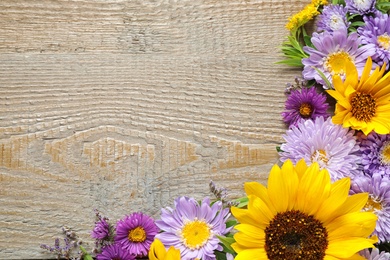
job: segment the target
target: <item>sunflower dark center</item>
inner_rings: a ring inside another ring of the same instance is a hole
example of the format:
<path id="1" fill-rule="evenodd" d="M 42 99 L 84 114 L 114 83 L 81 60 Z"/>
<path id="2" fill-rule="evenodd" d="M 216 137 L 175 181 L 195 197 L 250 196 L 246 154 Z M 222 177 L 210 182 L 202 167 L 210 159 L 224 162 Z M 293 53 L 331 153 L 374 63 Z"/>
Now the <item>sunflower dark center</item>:
<path id="1" fill-rule="evenodd" d="M 294 260 L 302 259 L 309 260 L 319 260 L 324 259 L 328 243 L 327 236 L 328 238 L 327 230 L 320 221 L 311 216 L 296 210 L 283 212 L 276 215 L 265 230 L 266 239 L 265 248 L 267 253 L 268 259 L 279 260 L 285 259 Z"/>
<path id="2" fill-rule="evenodd" d="M 310 117 L 313 111 L 312 106 L 310 104 L 306 103 L 302 103 L 300 106 L 299 111 L 300 115 L 305 118 L 306 118 Z"/>
<path id="3" fill-rule="evenodd" d="M 350 103 L 352 108 L 351 111 L 352 114 L 357 120 L 362 121 L 369 122 L 374 115 L 375 115 L 376 109 L 376 102 L 374 98 L 371 94 L 369 94 L 357 92 L 351 99 Z"/>

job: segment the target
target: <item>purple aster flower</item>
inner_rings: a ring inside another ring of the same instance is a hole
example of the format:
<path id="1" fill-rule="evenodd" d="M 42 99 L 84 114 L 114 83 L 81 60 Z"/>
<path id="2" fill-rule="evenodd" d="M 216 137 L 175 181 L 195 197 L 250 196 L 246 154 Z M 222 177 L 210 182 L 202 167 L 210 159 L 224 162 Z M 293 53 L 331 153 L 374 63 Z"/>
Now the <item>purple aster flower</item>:
<path id="1" fill-rule="evenodd" d="M 112 244 L 114 245 L 109 245 L 103 248 L 101 253 L 96 256 L 97 260 L 135 260 L 135 257 L 128 252 L 128 251 L 123 249 L 119 244 Z"/>
<path id="2" fill-rule="evenodd" d="M 154 221 L 151 217 L 147 215 L 140 212 L 132 213 L 132 214 L 117 222 L 116 231 L 115 242 L 119 244 L 130 253 L 138 257 L 147 256 L 150 246 L 159 230 Z"/>
<path id="3" fill-rule="evenodd" d="M 359 169 L 360 157 L 358 154 L 359 148 L 353 131 L 338 125 L 333 124 L 330 117 L 326 120 L 322 117 L 318 117 L 314 120 L 301 121 L 290 129 L 282 136 L 286 142 L 281 145 L 280 160 L 283 162 L 289 159 L 295 164 L 303 158 L 308 166 L 316 161 L 322 169 L 327 169 L 330 174 L 332 181 L 349 176 L 361 175 L 362 173 Z"/>
<path id="4" fill-rule="evenodd" d="M 345 0 L 346 6 L 346 7 L 350 13 L 363 15 L 366 14 L 374 12 L 376 10 L 375 6 L 376 2 L 376 0 Z"/>
<path id="5" fill-rule="evenodd" d="M 342 29 L 347 30 L 350 24 L 347 19 L 347 8 L 341 5 L 325 5 L 322 12 L 318 17 L 317 28 L 318 31 L 324 31 L 333 32 Z"/>
<path id="6" fill-rule="evenodd" d="M 386 135 L 380 135 L 372 131 L 368 136 L 362 135 L 359 137 L 362 162 L 363 170 L 365 174 L 372 176 L 373 174 L 377 174 L 386 175 L 390 176 L 390 134 Z"/>
<path id="7" fill-rule="evenodd" d="M 378 219 L 376 223 L 376 227 L 373 235 L 377 236 L 380 242 L 386 242 L 390 241 L 390 221 L 389 223 L 390 215 L 390 180 L 389 176 L 382 176 L 378 174 L 375 174 L 371 177 L 365 175 L 356 177 L 352 179 L 350 194 L 354 194 L 366 192 L 369 194 L 369 198 L 366 204 L 363 209 L 364 210 L 372 212 L 377 215 Z"/>
<path id="8" fill-rule="evenodd" d="M 294 125 L 296 126 L 299 120 L 302 119 L 306 120 L 309 119 L 314 119 L 317 117 L 321 116 L 325 118 L 329 117 L 327 110 L 329 106 L 326 102 L 326 95 L 317 92 L 315 87 L 308 88 L 306 87 L 299 90 L 292 90 L 286 101 L 285 110 L 282 114 L 284 122 L 290 126 Z"/>
<path id="9" fill-rule="evenodd" d="M 386 252 L 380 252 L 378 248 L 373 248 L 371 252 L 370 251 L 369 249 L 366 249 L 360 252 L 359 254 L 365 258 L 365 259 L 370 260 L 389 260 L 390 258 L 390 253 Z"/>
<path id="10" fill-rule="evenodd" d="M 156 238 L 160 239 L 165 246 L 173 246 L 180 250 L 182 259 L 198 259 L 207 260 L 216 259 L 214 252 L 216 250 L 222 251 L 222 247 L 219 243 L 217 236 L 224 235 L 232 229 L 226 227 L 226 222 L 230 214 L 228 208 L 223 209 L 222 202 L 218 201 L 210 206 L 210 199 L 206 198 L 199 204 L 195 199 L 186 197 L 179 197 L 174 201 L 175 209 L 168 207 L 161 210 L 161 220 L 156 220 L 156 224 L 163 232 L 158 234 Z"/>
<path id="11" fill-rule="evenodd" d="M 369 44 L 361 46 L 357 33 L 351 33 L 349 36 L 346 30 L 341 29 L 332 33 L 325 31 L 321 33 L 313 33 L 311 40 L 315 48 L 307 46 L 303 47 L 304 51 L 309 54 L 309 58 L 302 59 L 302 63 L 304 67 L 302 74 L 305 80 L 315 79 L 320 84 L 324 85 L 324 89 L 329 88 L 324 84 L 326 83 L 316 69 L 323 73 L 326 78 L 332 83 L 332 76 L 337 74 L 344 78 L 346 69 L 345 67 L 348 60 L 354 62 L 360 76 L 366 63 L 367 58 L 375 53 L 375 48 L 373 48 L 373 44 Z"/>
<path id="12" fill-rule="evenodd" d="M 110 226 L 106 219 L 102 218 L 97 223 L 96 221 L 95 226 L 92 232 L 91 233 L 91 237 L 98 240 L 104 240 L 110 237 Z"/>
<path id="13" fill-rule="evenodd" d="M 362 44 L 373 44 L 374 46 L 375 52 L 372 56 L 373 61 L 382 66 L 385 61 L 389 69 L 390 51 L 390 20 L 388 15 L 380 12 L 376 12 L 374 17 L 368 16 L 363 17 L 365 25 L 358 28 L 357 31 L 360 37 Z"/>

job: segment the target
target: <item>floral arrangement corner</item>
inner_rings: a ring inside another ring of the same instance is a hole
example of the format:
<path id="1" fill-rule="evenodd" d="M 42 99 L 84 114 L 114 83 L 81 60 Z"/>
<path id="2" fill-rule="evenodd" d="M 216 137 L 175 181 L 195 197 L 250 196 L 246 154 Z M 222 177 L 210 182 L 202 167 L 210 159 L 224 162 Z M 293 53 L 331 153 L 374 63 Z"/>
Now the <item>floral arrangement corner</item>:
<path id="1" fill-rule="evenodd" d="M 57 238 L 54 246 L 40 245 L 47 250 L 65 259 L 131 260 L 135 259 L 174 260 L 178 259 L 191 260 L 303 259 L 310 260 L 358 259 L 381 260 L 390 259 L 390 74 L 389 70 L 390 52 L 390 2 L 386 0 L 313 0 L 298 13 L 290 17 L 286 27 L 291 32 L 280 48 L 285 57 L 280 63 L 300 68 L 302 75 L 292 84 L 287 84 L 285 109 L 281 115 L 287 127 L 281 146 L 277 147 L 281 163 L 272 167 L 266 186 L 257 182 L 244 182 L 245 198 L 228 200 L 227 190 L 210 183 L 210 190 L 215 199 L 207 197 L 200 200 L 183 196 L 176 198 L 172 205 L 161 209 L 160 217 L 156 219 L 142 212 L 134 212 L 113 223 L 96 210 L 96 221 L 90 235 L 95 241 L 94 249 L 89 253 L 72 230 L 64 228 L 64 247 Z"/>

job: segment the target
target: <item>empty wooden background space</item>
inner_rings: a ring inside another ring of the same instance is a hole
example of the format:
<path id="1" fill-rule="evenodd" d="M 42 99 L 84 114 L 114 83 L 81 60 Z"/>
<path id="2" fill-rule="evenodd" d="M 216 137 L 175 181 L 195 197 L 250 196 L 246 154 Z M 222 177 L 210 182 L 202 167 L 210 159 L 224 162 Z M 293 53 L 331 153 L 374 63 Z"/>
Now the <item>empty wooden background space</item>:
<path id="1" fill-rule="evenodd" d="M 198 199 L 211 195 L 208 186 L 210 180 L 228 189 L 230 198 L 242 196 L 244 181 L 259 181 L 265 183 L 269 169 L 278 159 L 275 147 L 281 143 L 285 129 L 280 116 L 284 106 L 284 91 L 286 82 L 292 82 L 300 72 L 274 63 L 281 59 L 280 46 L 288 33 L 284 26 L 288 17 L 310 1 L 282 0 L 0 0 L 0 259 L 43 259 L 52 257 L 39 247 L 40 243 L 52 244 L 54 238 L 60 235 L 62 224 L 74 228 L 86 243 L 87 250 L 93 246 L 89 233 L 93 227 L 95 207 L 114 221 L 131 212 L 142 211 L 158 218 L 161 207 L 173 205 L 173 200 L 180 195 L 192 196 Z"/>

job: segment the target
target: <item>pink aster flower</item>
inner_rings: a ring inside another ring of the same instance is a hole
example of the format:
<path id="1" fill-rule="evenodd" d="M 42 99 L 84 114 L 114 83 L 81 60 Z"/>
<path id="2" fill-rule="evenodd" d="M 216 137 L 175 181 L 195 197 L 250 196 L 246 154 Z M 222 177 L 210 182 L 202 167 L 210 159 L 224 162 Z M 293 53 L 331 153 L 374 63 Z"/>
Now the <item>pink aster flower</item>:
<path id="1" fill-rule="evenodd" d="M 327 110 L 329 107 L 328 103 L 326 103 L 326 95 L 317 92 L 315 87 L 311 87 L 309 88 L 305 87 L 299 90 L 297 89 L 291 91 L 286 101 L 285 106 L 285 110 L 282 114 L 284 122 L 290 126 L 296 126 L 298 122 L 302 119 L 306 120 L 309 119 L 314 119 L 320 116 L 325 118 L 329 117 Z"/>
<path id="2" fill-rule="evenodd" d="M 295 164 L 303 158 L 308 166 L 317 161 L 321 169 L 327 169 L 330 174 L 332 181 L 340 179 L 344 177 L 351 177 L 357 175 L 363 175 L 359 168 L 360 158 L 358 153 L 359 149 L 354 132 L 339 125 L 333 124 L 330 117 L 326 120 L 322 117 L 318 117 L 314 120 L 302 120 L 295 126 L 290 129 L 282 136 L 286 142 L 281 145 L 280 160 L 283 162 L 289 159 Z"/>
<path id="3" fill-rule="evenodd" d="M 155 236 L 159 231 L 153 219 L 149 216 L 140 212 L 137 212 L 127 216 L 123 219 L 118 221 L 116 227 L 116 231 L 115 242 L 119 244 L 126 250 L 133 255 L 140 257 L 147 256 L 150 246 L 153 241 Z"/>
<path id="4" fill-rule="evenodd" d="M 119 260 L 135 260 L 135 257 L 128 252 L 128 251 L 123 249 L 120 244 L 112 244 L 114 245 L 109 245 L 103 248 L 101 253 L 96 256 L 96 259 L 99 260 L 114 260 L 112 259 Z"/>
<path id="5" fill-rule="evenodd" d="M 226 222 L 230 214 L 228 209 L 223 209 L 222 202 L 218 201 L 210 206 L 210 199 L 206 198 L 199 204 L 195 199 L 186 197 L 179 197 L 174 201 L 175 209 L 168 207 L 161 210 L 161 220 L 156 220 L 156 225 L 164 232 L 157 234 L 156 238 L 160 240 L 166 247 L 172 246 L 180 250 L 182 259 L 196 259 L 209 260 L 216 259 L 214 252 L 216 250 L 222 251 L 222 247 L 217 236 L 225 235 L 232 229 L 226 227 Z"/>
<path id="6" fill-rule="evenodd" d="M 331 83 L 333 75 L 338 75 L 344 78 L 345 76 L 347 61 L 352 61 L 358 70 L 359 76 L 362 73 L 368 57 L 374 55 L 375 49 L 373 44 L 362 45 L 358 37 L 357 33 L 348 34 L 346 29 L 341 29 L 332 33 L 325 31 L 321 33 L 313 33 L 311 40 L 315 48 L 304 46 L 303 49 L 310 57 L 302 59 L 302 63 L 304 67 L 302 74 L 304 79 L 309 80 L 315 79 L 317 83 L 322 84 L 326 90 L 330 86 L 326 86 L 326 82 L 317 71 L 317 70 L 323 73 L 326 79 Z"/>

